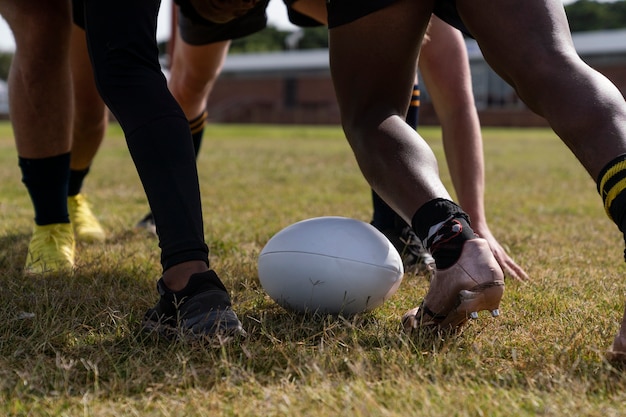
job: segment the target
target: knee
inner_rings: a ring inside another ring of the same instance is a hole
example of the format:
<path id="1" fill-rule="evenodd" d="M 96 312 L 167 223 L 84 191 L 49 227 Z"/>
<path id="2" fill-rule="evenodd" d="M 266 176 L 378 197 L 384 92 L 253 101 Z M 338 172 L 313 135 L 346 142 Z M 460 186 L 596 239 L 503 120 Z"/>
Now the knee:
<path id="1" fill-rule="evenodd" d="M 69 42 L 72 25 L 71 13 L 69 7 L 58 5 L 54 2 L 37 2 L 15 2 L 16 6 L 12 13 L 5 14 L 14 36 L 18 48 L 27 49 L 30 55 L 45 56 L 50 56 L 69 49 Z"/>
<path id="2" fill-rule="evenodd" d="M 393 141 L 394 137 L 404 134 L 398 130 L 406 126 L 404 117 L 400 116 L 399 112 L 391 111 L 383 111 L 380 109 L 373 108 L 369 110 L 365 109 L 361 111 L 348 113 L 342 113 L 342 126 L 346 136 L 351 145 L 360 149 L 371 151 L 375 151 L 389 141 Z"/>
<path id="3" fill-rule="evenodd" d="M 342 127 L 346 137 L 358 160 L 362 156 L 367 156 L 375 142 L 373 140 L 377 133 L 378 127 L 372 120 L 366 117 L 360 117 L 357 115 L 346 116 L 348 115 L 342 115 Z"/>
<path id="4" fill-rule="evenodd" d="M 577 85 L 581 80 L 580 75 L 585 73 L 581 66 L 585 64 L 576 56 L 571 56 L 567 54 L 556 54 L 546 59 L 540 59 L 532 64 L 532 70 L 528 70 L 529 67 L 519 68 L 513 77 L 513 83 L 519 97 L 533 110 L 543 115 L 545 104 L 553 100 L 561 101 L 571 94 L 577 97 L 580 93 L 580 89 Z M 565 67 L 569 69 L 564 71 Z"/>
<path id="5" fill-rule="evenodd" d="M 193 117 L 197 115 L 197 109 L 203 108 L 218 75 L 206 74 L 202 77 L 198 77 L 186 72 L 176 72 L 172 71 L 168 85 L 172 94 L 188 115 L 188 117 Z"/>

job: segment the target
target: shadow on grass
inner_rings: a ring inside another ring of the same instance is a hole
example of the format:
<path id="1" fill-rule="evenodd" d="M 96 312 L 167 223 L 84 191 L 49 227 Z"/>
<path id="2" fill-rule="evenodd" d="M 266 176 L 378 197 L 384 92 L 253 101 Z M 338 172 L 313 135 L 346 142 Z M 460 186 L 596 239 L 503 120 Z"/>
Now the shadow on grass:
<path id="1" fill-rule="evenodd" d="M 0 267 L 4 274 L 12 276 L 18 273 L 21 273 L 25 261 L 28 244 L 30 240 L 30 233 L 28 234 L 14 234 L 2 236 L 0 238 Z"/>
<path id="2" fill-rule="evenodd" d="M 276 306 L 272 306 L 254 316 L 244 316 L 242 321 L 250 336 L 251 340 L 256 342 L 265 339 L 271 343 L 292 343 L 313 347 L 331 341 L 347 346 L 356 346 L 367 349 L 394 348 L 406 350 L 412 350 L 418 353 L 425 350 L 430 351 L 444 348 L 447 344 L 456 340 L 456 335 L 450 333 L 446 334 L 439 332 L 428 331 L 407 335 L 402 329 L 399 321 L 391 320 L 379 316 L 374 312 L 365 313 L 347 317 L 334 315 L 300 314 L 284 310 Z"/>
<path id="3" fill-rule="evenodd" d="M 0 309 L 4 310 L 5 325 L 12 329 L 9 333 L 26 336 L 31 340 L 40 336 L 47 341 L 40 346 L 58 340 L 73 332 L 94 332 L 94 329 L 110 331 L 117 335 L 129 333 L 131 327 L 138 323 L 144 311 L 159 298 L 155 289 L 156 277 L 153 272 L 154 261 L 129 263 L 123 253 L 111 251 L 95 245 L 91 248 L 78 246 L 78 267 L 74 274 L 52 274 L 24 276 L 22 272 L 31 234 L 15 234 L 0 237 L 0 288 Z M 112 237 L 108 243 L 123 246 L 137 234 L 131 232 Z M 80 253 L 83 249 L 85 253 L 84 260 L 81 265 Z"/>
<path id="4" fill-rule="evenodd" d="M 325 372 L 352 373 L 351 365 L 360 361 L 378 363 L 381 352 L 399 351 L 420 354 L 422 350 L 432 350 L 433 343 L 417 342 L 402 333 L 398 320 L 387 318 L 379 311 L 349 317 L 305 315 L 289 312 L 270 302 L 259 302 L 254 309 L 235 306 L 249 337 L 218 347 L 169 340 L 140 332 L 143 313 L 159 298 L 154 288 L 156 277 L 148 276 L 139 262 L 128 262 L 125 253 L 102 254 L 103 262 L 81 268 L 72 276 L 23 277 L 21 272 L 30 235 L 20 234 L 0 238 L 0 264 L 5 272 L 0 277 L 0 315 L 4 318 L 0 324 L 1 392 L 33 398 L 60 394 L 77 398 L 88 393 L 110 396 L 142 395 L 159 386 L 169 390 L 191 387 L 211 388 L 225 380 L 244 383 L 252 376 L 257 380 L 273 380 L 277 373 L 307 376 L 318 366 Z M 130 231 L 111 237 L 108 243 L 121 246 L 121 251 L 129 251 L 137 233 Z M 113 263 L 108 257 L 121 260 Z"/>

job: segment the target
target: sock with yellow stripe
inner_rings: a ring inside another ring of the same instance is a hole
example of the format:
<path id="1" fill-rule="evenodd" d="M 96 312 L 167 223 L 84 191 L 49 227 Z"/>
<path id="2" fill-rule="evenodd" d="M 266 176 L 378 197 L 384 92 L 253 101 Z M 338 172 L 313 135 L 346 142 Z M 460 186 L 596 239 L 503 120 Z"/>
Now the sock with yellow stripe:
<path id="1" fill-rule="evenodd" d="M 205 111 L 195 118 L 189 121 L 190 130 L 191 130 L 195 154 L 197 158 L 199 152 L 202 141 L 205 125 L 206 127 L 207 112 Z"/>
<path id="2" fill-rule="evenodd" d="M 406 119 L 407 124 L 408 124 L 415 129 L 417 129 L 419 122 L 420 93 L 420 88 L 417 82 L 413 87 L 411 99 L 409 108 L 407 112 Z"/>
<path id="3" fill-rule="evenodd" d="M 597 180 L 598 191 L 602 197 L 606 213 L 609 217 L 618 227 L 626 239 L 626 153 L 614 159 L 610 162 L 601 170 Z M 625 261 L 626 259 L 626 249 L 625 251 Z"/>

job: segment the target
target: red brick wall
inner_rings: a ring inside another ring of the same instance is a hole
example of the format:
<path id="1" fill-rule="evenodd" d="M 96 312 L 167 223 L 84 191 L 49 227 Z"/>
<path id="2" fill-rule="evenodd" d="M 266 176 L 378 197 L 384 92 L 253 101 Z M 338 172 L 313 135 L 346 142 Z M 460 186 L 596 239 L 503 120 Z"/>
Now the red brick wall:
<path id="1" fill-rule="evenodd" d="M 325 74 L 302 75 L 292 81 L 295 91 L 291 97 L 293 105 L 289 106 L 287 102 L 287 79 L 279 75 L 265 76 L 224 76 L 219 79 L 210 98 L 207 106 L 210 120 L 226 123 L 314 124 L 340 124 L 339 112 L 330 75 Z M 488 109 L 478 112 L 483 126 L 547 126 L 547 121 L 526 108 L 522 107 L 510 109 Z M 597 65 L 596 69 L 602 72 L 620 88 L 622 94 L 626 93 L 626 67 L 621 65 Z M 427 125 L 439 124 L 437 118 L 430 103 L 423 101 L 420 111 L 420 123 Z M 583 90 L 581 97 L 585 98 Z"/>
<path id="2" fill-rule="evenodd" d="M 210 119 L 218 122 L 231 123 L 275 123 L 298 124 L 339 124 L 339 112 L 330 78 L 317 76 L 301 77 L 293 81 L 295 86 L 292 98 L 294 104 L 290 106 L 287 99 L 288 93 L 286 79 L 276 76 L 262 77 L 224 77 L 218 80 L 209 100 L 207 107 Z"/>

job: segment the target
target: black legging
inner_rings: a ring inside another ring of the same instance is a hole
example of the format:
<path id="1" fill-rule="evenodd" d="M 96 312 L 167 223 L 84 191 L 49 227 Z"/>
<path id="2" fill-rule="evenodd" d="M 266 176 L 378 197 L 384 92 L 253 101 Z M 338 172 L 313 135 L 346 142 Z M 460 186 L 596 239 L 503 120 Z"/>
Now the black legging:
<path id="1" fill-rule="evenodd" d="M 82 8 L 89 51 L 99 92 L 123 129 L 129 149 L 153 213 L 161 247 L 161 262 L 164 270 L 179 263 L 192 260 L 204 260 L 208 265 L 208 248 L 205 242 L 198 180 L 193 146 L 187 118 L 167 88 L 167 82 L 160 69 L 156 37 L 157 18 L 160 0 L 74 0 L 74 6 Z"/>

